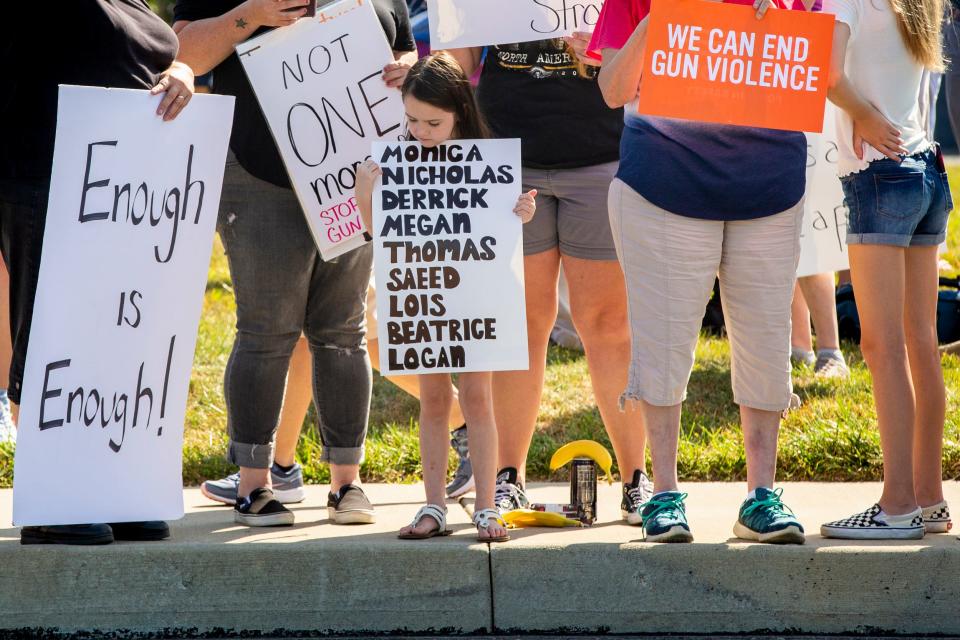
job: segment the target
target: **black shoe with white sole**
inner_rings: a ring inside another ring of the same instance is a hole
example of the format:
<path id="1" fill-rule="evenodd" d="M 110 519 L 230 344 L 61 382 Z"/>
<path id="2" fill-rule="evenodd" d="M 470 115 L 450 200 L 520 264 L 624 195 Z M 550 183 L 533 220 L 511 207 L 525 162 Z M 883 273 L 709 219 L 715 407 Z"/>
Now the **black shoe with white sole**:
<path id="1" fill-rule="evenodd" d="M 234 508 L 234 521 L 240 524 L 257 527 L 290 526 L 294 524 L 294 514 L 281 504 L 274 496 L 272 490 L 265 488 L 257 488 L 246 498 L 238 498 Z"/>

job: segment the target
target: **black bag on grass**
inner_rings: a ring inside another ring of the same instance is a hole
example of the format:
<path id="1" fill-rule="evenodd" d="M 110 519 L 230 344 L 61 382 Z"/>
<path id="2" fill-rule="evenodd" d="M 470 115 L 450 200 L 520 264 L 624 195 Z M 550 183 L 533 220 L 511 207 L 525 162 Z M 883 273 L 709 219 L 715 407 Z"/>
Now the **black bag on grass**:
<path id="1" fill-rule="evenodd" d="M 946 344 L 960 341 L 960 278 L 949 278 L 941 277 L 939 281 L 940 289 L 938 294 L 937 313 L 937 331 L 938 339 L 941 344 Z M 836 300 L 839 333 L 842 340 L 848 340 L 859 343 L 861 334 L 860 318 L 857 310 L 852 284 L 844 284 L 837 289 Z"/>

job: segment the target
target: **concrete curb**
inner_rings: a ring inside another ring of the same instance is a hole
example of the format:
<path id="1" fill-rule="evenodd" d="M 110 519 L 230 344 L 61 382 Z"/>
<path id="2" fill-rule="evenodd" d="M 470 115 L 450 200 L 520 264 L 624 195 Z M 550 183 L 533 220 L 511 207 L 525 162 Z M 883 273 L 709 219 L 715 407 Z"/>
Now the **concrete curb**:
<path id="1" fill-rule="evenodd" d="M 785 495 L 809 531 L 805 546 L 775 547 L 733 540 L 729 531 L 743 492 L 742 484 L 687 485 L 690 522 L 698 542 L 691 545 L 644 544 L 641 530 L 619 520 L 619 485 L 600 487 L 600 522 L 590 529 L 514 530 L 512 542 L 491 546 L 477 543 L 465 511 L 452 501 L 449 505 L 454 536 L 418 542 L 399 541 L 395 534 L 422 502 L 421 486 L 366 487 L 379 512 L 377 525 L 338 527 L 326 520 L 323 487 L 309 487 L 306 503 L 293 507 L 299 524 L 291 529 L 253 530 L 233 525 L 230 509 L 210 506 L 195 489 L 187 492 L 188 516 L 173 525 L 173 540 L 159 543 L 118 543 L 104 547 L 21 547 L 15 528 L 0 529 L 0 639 L 19 629 L 125 637 L 323 634 L 371 634 L 394 633 L 451 635 L 485 633 L 748 634 L 752 633 L 960 635 L 960 544 L 953 535 L 929 535 L 921 541 L 852 544 L 818 538 L 816 524 L 863 507 L 880 492 L 873 484 L 788 484 Z M 568 491 L 563 485 L 536 485 L 530 492 L 537 501 L 562 502 Z M 0 492 L 0 518 L 9 522 L 10 491 Z M 960 484 L 949 483 L 947 497 L 960 505 Z"/>

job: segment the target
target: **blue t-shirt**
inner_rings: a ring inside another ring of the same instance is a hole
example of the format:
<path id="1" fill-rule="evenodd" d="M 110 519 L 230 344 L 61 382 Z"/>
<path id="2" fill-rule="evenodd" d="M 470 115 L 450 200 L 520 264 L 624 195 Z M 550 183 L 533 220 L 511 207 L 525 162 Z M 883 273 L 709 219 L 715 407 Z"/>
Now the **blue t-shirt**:
<path id="1" fill-rule="evenodd" d="M 625 126 L 621 142 L 621 158 L 617 177 L 653 204 L 673 213 L 694 218 L 727 221 L 761 218 L 783 212 L 796 205 L 803 197 L 806 184 L 806 139 L 804 133 L 699 122 L 639 115 L 628 107 L 625 116 Z"/>

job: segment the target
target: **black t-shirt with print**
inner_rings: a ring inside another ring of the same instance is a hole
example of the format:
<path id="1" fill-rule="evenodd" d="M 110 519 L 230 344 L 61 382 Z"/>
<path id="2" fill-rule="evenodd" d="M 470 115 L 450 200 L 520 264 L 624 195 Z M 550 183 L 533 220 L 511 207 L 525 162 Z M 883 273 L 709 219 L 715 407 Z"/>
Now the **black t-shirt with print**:
<path id="1" fill-rule="evenodd" d="M 290 188 L 291 184 L 263 113 L 237 55 L 233 53 L 213 70 L 213 92 L 220 94 L 236 96 L 233 127 L 230 146 L 241 166 L 256 177 L 282 187 Z M 416 47 L 405 2 L 401 0 L 373 0 L 374 8 L 393 51 L 413 51 Z M 245 0 L 178 0 L 174 12 L 174 20 L 194 21 L 220 16 L 240 5 Z M 266 32 L 270 28 L 262 28 L 250 37 Z"/>
<path id="2" fill-rule="evenodd" d="M 6 61 L 4 88 L 0 92 L 0 180 L 49 180 L 52 167 L 59 85 L 64 84 L 134 89 L 150 89 L 175 58 L 178 44 L 174 31 L 151 11 L 144 0 L 69 0 L 51 5 L 39 15 L 34 3 L 16 2 L 7 7 L 9 29 L 0 43 L 0 58 Z"/>
<path id="3" fill-rule="evenodd" d="M 560 169 L 581 167 L 616 161 L 619 157 L 619 145 L 623 122 L 623 110 L 611 110 L 604 101 L 596 81 L 597 71 L 596 67 L 586 67 L 586 75 L 581 75 L 576 59 L 569 53 L 562 38 L 543 41 L 488 47 L 478 91 L 480 106 L 495 135 L 502 138 L 522 138 L 523 166 L 541 169 Z"/>

